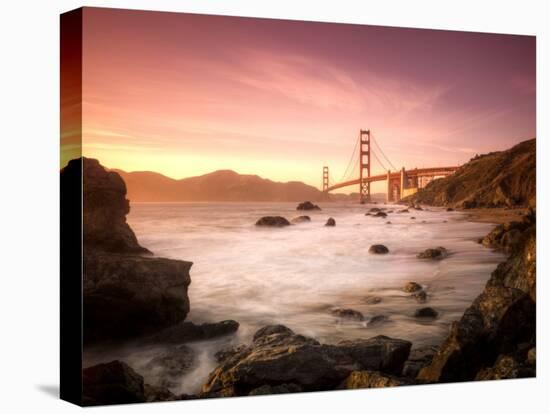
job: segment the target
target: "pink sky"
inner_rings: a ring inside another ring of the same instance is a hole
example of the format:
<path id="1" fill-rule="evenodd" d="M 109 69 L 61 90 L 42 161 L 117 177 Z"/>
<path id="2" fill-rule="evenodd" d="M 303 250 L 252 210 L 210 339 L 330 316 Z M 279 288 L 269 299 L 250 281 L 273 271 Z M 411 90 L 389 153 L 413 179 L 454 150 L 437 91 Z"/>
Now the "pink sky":
<path id="1" fill-rule="evenodd" d="M 535 37 L 304 22 L 86 8 L 84 14 L 83 155 L 98 158 L 104 165 L 130 171 L 151 170 L 176 178 L 203 174 L 219 169 L 230 169 L 279 181 L 298 180 L 320 187 L 323 165 L 329 165 L 332 183 L 339 180 L 349 159 L 360 128 L 369 128 L 396 168 L 462 164 L 477 153 L 503 149 L 523 140 L 535 137 Z M 376 162 L 372 174 L 384 170 Z"/>

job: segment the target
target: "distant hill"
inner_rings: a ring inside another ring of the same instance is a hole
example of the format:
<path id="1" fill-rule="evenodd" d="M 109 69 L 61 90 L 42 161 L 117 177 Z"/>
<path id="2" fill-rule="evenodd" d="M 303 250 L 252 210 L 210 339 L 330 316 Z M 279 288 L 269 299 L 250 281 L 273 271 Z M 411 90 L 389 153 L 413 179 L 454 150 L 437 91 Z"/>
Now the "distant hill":
<path id="1" fill-rule="evenodd" d="M 314 187 L 297 181 L 282 183 L 262 178 L 256 175 L 242 175 L 230 170 L 222 170 L 199 176 L 176 180 L 158 173 L 145 171 L 141 172 L 127 172 L 116 169 L 112 169 L 121 175 L 127 185 L 127 197 L 132 201 L 294 201 L 298 202 L 306 200 L 315 201 L 322 201 L 326 199 L 322 192 Z"/>
<path id="2" fill-rule="evenodd" d="M 417 193 L 403 200 L 409 202 L 440 206 L 449 206 L 466 208 L 487 207 L 525 207 L 530 206 L 535 208 L 536 200 L 536 140 L 532 139 L 520 143 L 508 150 L 480 155 L 473 158 L 465 164 L 453 175 L 433 181 Z"/>

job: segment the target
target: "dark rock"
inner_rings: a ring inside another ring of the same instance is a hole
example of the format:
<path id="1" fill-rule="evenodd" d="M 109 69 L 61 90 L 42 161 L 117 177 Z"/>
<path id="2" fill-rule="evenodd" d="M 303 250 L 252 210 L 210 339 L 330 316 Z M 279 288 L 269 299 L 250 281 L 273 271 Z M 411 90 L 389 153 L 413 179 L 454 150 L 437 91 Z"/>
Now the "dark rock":
<path id="1" fill-rule="evenodd" d="M 83 241 L 84 245 L 83 270 L 83 303 L 84 325 L 83 338 L 85 343 L 106 340 L 110 341 L 127 339 L 150 333 L 184 320 L 189 310 L 187 291 L 190 280 L 189 272 L 192 262 L 146 257 L 141 255 L 150 252 L 139 245 L 134 233 L 125 220 L 130 208 L 126 195 L 126 185 L 118 173 L 105 170 L 96 159 L 83 158 L 72 160 L 61 172 L 62 191 L 71 191 L 67 186 L 76 179 L 83 181 Z"/>
<path id="2" fill-rule="evenodd" d="M 82 177 L 83 187 L 83 241 L 86 248 L 110 252 L 139 254 L 150 253 L 147 249 L 140 246 L 134 233 L 125 220 L 131 206 L 126 198 L 126 185 L 118 173 L 105 170 L 97 159 L 84 158 L 71 160 L 66 167 L 61 170 L 61 185 L 62 191 L 70 192 L 71 188 L 67 187 L 74 177 Z"/>
<path id="3" fill-rule="evenodd" d="M 427 302 L 427 293 L 423 290 L 419 290 L 421 291 L 414 292 L 411 296 L 419 303 L 423 303 Z"/>
<path id="4" fill-rule="evenodd" d="M 175 395 L 168 389 L 164 387 L 156 386 L 145 384 L 144 387 L 144 391 L 146 402 L 154 402 L 171 401 L 175 401 L 181 399 Z"/>
<path id="5" fill-rule="evenodd" d="M 375 371 L 353 371 L 342 384 L 342 388 L 347 389 L 379 388 L 399 386 L 402 385 L 409 385 L 413 383 L 410 379 L 404 378 L 400 378 L 391 375 L 385 374 Z"/>
<path id="6" fill-rule="evenodd" d="M 386 212 L 380 211 L 374 214 L 372 214 L 372 217 L 377 217 L 386 218 L 387 216 Z"/>
<path id="7" fill-rule="evenodd" d="M 256 226 L 282 227 L 290 225 L 290 223 L 286 218 L 279 216 L 266 216 L 261 218 L 256 222 Z"/>
<path id="8" fill-rule="evenodd" d="M 214 356 L 217 362 L 220 363 L 227 359 L 236 355 L 243 352 L 249 348 L 246 345 L 242 344 L 240 345 L 239 345 L 223 349 L 215 353 Z"/>
<path id="9" fill-rule="evenodd" d="M 408 360 L 404 364 L 402 375 L 406 377 L 412 378 L 416 378 L 420 370 L 424 367 L 430 364 L 434 356 L 438 349 L 436 346 L 425 346 L 411 350 Z"/>
<path id="10" fill-rule="evenodd" d="M 187 291 L 190 281 L 189 270 L 193 263 L 177 260 L 87 251 L 84 258 L 83 298 L 84 319 L 84 342 L 92 342 L 100 340 L 111 340 L 131 338 L 151 333 L 175 324 L 184 320 L 189 310 L 189 302 Z"/>
<path id="11" fill-rule="evenodd" d="M 411 220 L 415 220 L 417 218 L 413 216 L 410 217 Z"/>
<path id="12" fill-rule="evenodd" d="M 390 318 L 386 315 L 375 315 L 369 319 L 367 323 L 367 326 L 377 326 L 385 323 L 390 322 Z"/>
<path id="13" fill-rule="evenodd" d="M 403 291 L 409 293 L 417 292 L 418 291 L 422 290 L 422 286 L 419 284 L 415 282 L 409 282 L 403 287 Z"/>
<path id="14" fill-rule="evenodd" d="M 188 321 L 176 324 L 148 338 L 150 342 L 157 343 L 171 343 L 176 344 L 193 341 L 200 341 L 215 338 L 220 336 L 232 334 L 237 331 L 239 327 L 239 323 L 233 320 L 226 320 L 221 322 L 211 323 L 205 323 L 198 325 Z"/>
<path id="15" fill-rule="evenodd" d="M 449 206 L 446 210 L 447 212 L 451 212 L 455 210 L 454 209 L 450 207 Z"/>
<path id="16" fill-rule="evenodd" d="M 310 222 L 311 220 L 312 219 L 308 216 L 299 216 L 294 218 L 290 221 L 293 223 L 297 223 Z"/>
<path id="17" fill-rule="evenodd" d="M 388 221 L 384 224 L 392 224 L 391 221 Z"/>
<path id="18" fill-rule="evenodd" d="M 385 246 L 380 244 L 374 244 L 376 245 L 371 245 L 369 249 L 369 253 L 374 254 L 385 254 L 389 253 L 389 249 Z"/>
<path id="19" fill-rule="evenodd" d="M 442 259 L 448 256 L 448 250 L 443 247 L 438 247 L 436 248 L 431 248 L 417 254 L 417 258 L 426 259 Z"/>
<path id="20" fill-rule="evenodd" d="M 301 203 L 297 206 L 297 210 L 321 210 L 321 208 L 319 206 L 314 204 L 309 201 L 306 201 Z"/>
<path id="21" fill-rule="evenodd" d="M 522 247 L 526 236 L 528 236 L 528 229 L 533 227 L 536 219 L 534 211 L 531 210 L 523 219 L 521 222 L 514 222 L 498 225 L 488 234 L 482 239 L 482 243 L 484 246 L 502 250 L 510 254 L 514 252 L 517 249 Z"/>
<path id="22" fill-rule="evenodd" d="M 412 344 L 408 341 L 390 338 L 386 336 L 381 335 L 366 339 L 359 339 L 339 341 L 335 346 L 352 356 L 355 360 L 359 362 L 364 369 L 381 371 L 397 375 L 401 373 L 404 363 L 408 358 Z"/>
<path id="23" fill-rule="evenodd" d="M 247 395 L 261 387 L 277 387 L 283 384 L 294 384 L 304 391 L 327 390 L 336 388 L 352 371 L 372 369 L 387 372 L 400 372 L 412 346 L 410 342 L 380 336 L 364 340 L 345 341 L 334 345 L 321 344 L 316 340 L 299 335 L 281 325 L 264 327 L 255 334 L 252 345 L 224 360 L 211 374 L 202 391 L 202 397 Z"/>
<path id="24" fill-rule="evenodd" d="M 369 209 L 369 213 L 375 213 L 383 211 L 380 208 L 374 207 Z"/>
<path id="25" fill-rule="evenodd" d="M 123 362 L 116 360 L 111 362 L 100 364 L 87 368 L 82 371 L 82 384 L 83 405 L 94 405 L 123 404 L 145 402 L 146 400 L 143 377 L 135 372 L 133 369 Z"/>
<path id="26" fill-rule="evenodd" d="M 334 217 L 333 219 L 332 217 L 328 219 L 325 225 L 326 226 L 335 226 L 336 222 L 335 223 Z"/>
<path id="27" fill-rule="evenodd" d="M 507 355 L 503 355 L 498 358 L 493 367 L 488 368 L 484 368 L 477 373 L 475 380 L 492 380 L 505 379 L 520 378 L 535 377 L 536 373 L 535 369 L 516 360 L 513 356 Z"/>
<path id="28" fill-rule="evenodd" d="M 416 310 L 414 316 L 418 318 L 435 318 L 438 316 L 438 312 L 434 309 L 430 307 L 425 307 Z"/>
<path id="29" fill-rule="evenodd" d="M 526 363 L 531 366 L 535 366 L 536 364 L 536 347 L 533 347 L 528 351 Z"/>
<path id="30" fill-rule="evenodd" d="M 421 206 L 417 205 L 416 204 L 413 208 L 416 210 L 420 211 L 424 210 L 423 209 Z"/>
<path id="31" fill-rule="evenodd" d="M 330 313 L 334 316 L 344 319 L 360 321 L 364 321 L 364 317 L 362 313 L 358 311 L 352 309 L 340 308 L 335 308 L 337 309 L 332 309 Z"/>
<path id="32" fill-rule="evenodd" d="M 294 393 L 303 392 L 302 387 L 296 384 L 291 383 L 289 384 L 285 384 L 270 386 L 272 385 L 264 385 L 254 389 L 248 394 L 249 396 L 262 395 L 283 394 L 290 393 Z"/>

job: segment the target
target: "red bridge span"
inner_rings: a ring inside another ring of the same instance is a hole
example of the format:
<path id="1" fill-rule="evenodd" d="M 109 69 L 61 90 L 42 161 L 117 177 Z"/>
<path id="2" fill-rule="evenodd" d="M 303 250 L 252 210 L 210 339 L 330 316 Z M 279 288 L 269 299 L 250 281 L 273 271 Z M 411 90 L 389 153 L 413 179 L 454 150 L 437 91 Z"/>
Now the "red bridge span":
<path id="1" fill-rule="evenodd" d="M 323 192 L 328 193 L 333 190 L 356 185 L 359 190 L 359 202 L 363 203 L 371 201 L 370 183 L 374 182 L 387 181 L 387 202 L 396 202 L 409 195 L 413 194 L 435 179 L 451 175 L 460 167 L 450 166 L 407 169 L 403 167 L 399 170 L 395 168 L 391 162 L 386 156 L 372 135 L 370 130 L 360 130 L 357 142 L 343 177 L 338 183 L 331 184 L 329 178 L 329 166 L 323 166 Z M 371 155 L 388 172 L 371 176 Z M 348 170 L 353 165 L 350 176 L 358 166 L 358 177 L 346 179 Z M 386 163 L 394 169 L 385 168 Z M 385 164 L 381 159 L 387 160 Z M 379 152 L 382 157 L 377 157 Z"/>

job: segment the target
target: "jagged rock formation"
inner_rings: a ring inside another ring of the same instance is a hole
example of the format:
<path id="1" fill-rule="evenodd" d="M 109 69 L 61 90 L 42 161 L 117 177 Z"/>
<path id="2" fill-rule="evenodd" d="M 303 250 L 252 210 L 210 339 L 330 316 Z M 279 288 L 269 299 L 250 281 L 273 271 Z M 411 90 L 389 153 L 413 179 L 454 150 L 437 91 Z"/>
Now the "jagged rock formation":
<path id="1" fill-rule="evenodd" d="M 355 371 L 373 370 L 389 374 L 400 374 L 411 349 L 411 342 L 380 336 L 367 339 L 343 341 L 335 345 L 322 344 L 311 338 L 296 334 L 287 327 L 280 325 L 269 325 L 255 332 L 252 344 L 224 353 L 221 363 L 211 374 L 202 391 L 202 396 L 206 397 L 247 395 L 261 393 L 258 389 L 268 391 L 275 389 L 279 392 L 289 392 L 338 389 L 344 380 Z"/>
<path id="2" fill-rule="evenodd" d="M 189 302 L 187 291 L 190 281 L 189 271 L 192 262 L 149 257 L 151 252 L 139 245 L 134 233 L 126 222 L 126 215 L 129 211 L 129 202 L 126 198 L 126 185 L 117 173 L 105 170 L 96 159 L 81 158 L 83 160 L 72 160 L 61 172 L 61 184 L 82 176 L 83 188 L 83 239 L 84 243 L 83 290 L 83 325 L 84 343 L 132 338 L 156 331 L 184 320 L 189 310 Z"/>
<path id="3" fill-rule="evenodd" d="M 536 313 L 536 224 L 535 213 L 531 212 L 521 223 L 515 223 L 497 228 L 486 237 L 486 243 L 493 247 L 508 250 L 510 254 L 507 260 L 499 265 L 492 274 L 484 290 L 467 310 L 459 321 L 452 324 L 451 332 L 434 357 L 430 365 L 422 369 L 416 378 L 420 381 L 429 382 L 467 381 L 479 379 L 514 378 L 535 375 Z M 521 231 L 512 237 L 509 232 Z"/>
<path id="4" fill-rule="evenodd" d="M 413 195 L 403 200 L 412 204 L 425 204 L 439 206 L 447 206 L 465 208 L 490 207 L 535 207 L 536 203 L 536 140 L 532 139 L 520 143 L 508 150 L 477 156 L 462 166 L 451 176 L 435 180 Z"/>

